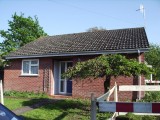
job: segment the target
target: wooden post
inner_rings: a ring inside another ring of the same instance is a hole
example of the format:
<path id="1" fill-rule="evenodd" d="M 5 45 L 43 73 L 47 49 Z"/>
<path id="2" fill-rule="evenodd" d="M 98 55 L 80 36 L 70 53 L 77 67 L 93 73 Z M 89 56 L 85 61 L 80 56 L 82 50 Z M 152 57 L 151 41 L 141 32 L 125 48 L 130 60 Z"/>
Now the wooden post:
<path id="1" fill-rule="evenodd" d="M 117 85 L 115 81 L 115 85 L 114 96 L 114 101 L 117 102 L 118 100 L 117 87 Z"/>
<path id="2" fill-rule="evenodd" d="M 117 85 L 115 81 L 115 85 L 114 96 L 114 101 L 117 102 L 118 102 L 118 96 L 117 89 Z M 116 113 L 115 111 L 115 117 L 119 116 L 118 115 L 117 111 Z"/>
<path id="3" fill-rule="evenodd" d="M 138 78 L 138 83 L 141 88 L 141 85 L 142 79 L 140 74 Z M 139 63 L 141 63 L 141 54 L 139 49 L 138 51 L 138 56 L 139 54 L 138 59 Z M 138 99 L 141 100 L 141 93 L 143 92 L 139 91 L 138 94 Z"/>
<path id="4" fill-rule="evenodd" d="M 5 105 L 4 104 L 4 100 L 3 95 L 3 89 L 2 80 L 0 80 L 0 88 L 1 100 L 1 104 Z"/>
<path id="5" fill-rule="evenodd" d="M 97 109 L 96 104 L 96 97 L 95 99 L 93 92 L 91 95 L 91 120 L 96 120 L 96 115 L 97 111 L 96 107 Z"/>
<path id="6" fill-rule="evenodd" d="M 109 101 L 110 97 L 110 88 L 108 92 L 109 92 L 109 94 L 106 98 L 106 101 Z"/>

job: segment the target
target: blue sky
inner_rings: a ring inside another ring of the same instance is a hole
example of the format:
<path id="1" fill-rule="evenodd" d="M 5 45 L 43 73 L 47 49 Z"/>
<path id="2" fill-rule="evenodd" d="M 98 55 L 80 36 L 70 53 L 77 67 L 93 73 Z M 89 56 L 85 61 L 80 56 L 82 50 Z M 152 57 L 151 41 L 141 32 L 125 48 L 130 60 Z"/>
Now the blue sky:
<path id="1" fill-rule="evenodd" d="M 160 46 L 160 0 L 0 0 L 0 30 L 8 30 L 8 20 L 11 20 L 11 17 L 15 12 L 20 15 L 21 12 L 25 14 L 26 17 L 30 16 L 33 17 L 37 15 L 40 24 L 48 35 L 66 34 L 70 33 L 85 32 L 89 28 L 97 26 L 98 27 L 102 27 L 108 29 L 120 29 L 125 28 L 142 27 L 144 26 L 144 22 L 142 14 L 138 11 L 140 4 L 144 5 L 146 12 L 146 32 L 150 43 L 159 44 Z M 2 42 L 4 38 L 0 38 L 0 42 Z"/>

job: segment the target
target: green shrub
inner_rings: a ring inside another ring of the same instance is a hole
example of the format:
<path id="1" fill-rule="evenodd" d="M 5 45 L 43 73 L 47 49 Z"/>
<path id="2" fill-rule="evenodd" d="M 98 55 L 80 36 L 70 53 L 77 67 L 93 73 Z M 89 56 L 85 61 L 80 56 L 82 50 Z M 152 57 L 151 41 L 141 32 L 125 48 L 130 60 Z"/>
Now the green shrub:
<path id="1" fill-rule="evenodd" d="M 129 120 L 141 120 L 141 117 L 138 116 L 133 114 L 134 113 L 127 113 L 126 116 L 127 118 L 128 116 Z"/>
<path id="2" fill-rule="evenodd" d="M 142 116 L 137 116 L 131 113 L 127 113 L 126 115 L 122 115 L 117 117 L 116 120 L 142 120 L 141 117 Z"/>
<path id="3" fill-rule="evenodd" d="M 156 116 L 144 116 L 143 115 L 142 120 L 158 120 Z"/>
<path id="4" fill-rule="evenodd" d="M 151 92 L 147 92 L 145 93 L 145 97 L 141 100 L 139 101 L 142 102 L 160 102 L 160 91 L 156 92 L 158 91 L 153 91 Z"/>
<path id="5" fill-rule="evenodd" d="M 132 113 L 127 113 L 126 115 L 122 115 L 117 117 L 116 120 L 159 120 L 158 117 L 154 116 L 144 115 L 135 115 Z"/>
<path id="6" fill-rule="evenodd" d="M 6 91 L 5 93 L 4 91 L 4 96 L 17 97 L 30 98 L 48 98 L 48 95 L 44 93 L 39 93 L 29 92 L 25 91 L 27 92 L 12 91 Z"/>

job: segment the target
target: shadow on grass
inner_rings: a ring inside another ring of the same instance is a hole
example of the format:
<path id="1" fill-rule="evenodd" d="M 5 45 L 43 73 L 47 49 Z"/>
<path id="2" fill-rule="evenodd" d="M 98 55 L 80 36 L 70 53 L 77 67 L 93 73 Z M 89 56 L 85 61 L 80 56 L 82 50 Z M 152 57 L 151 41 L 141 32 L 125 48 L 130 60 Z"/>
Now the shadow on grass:
<path id="1" fill-rule="evenodd" d="M 55 118 L 53 119 L 56 120 L 60 120 L 66 117 L 68 114 L 67 112 L 63 112 L 63 113 Z"/>
<path id="2" fill-rule="evenodd" d="M 28 117 L 20 116 L 22 119 L 23 120 L 45 120 L 43 119 L 37 119 Z"/>
<path id="3" fill-rule="evenodd" d="M 59 110 L 61 109 L 64 110 L 73 109 L 75 108 L 84 110 L 85 109 L 89 106 L 89 102 L 84 103 L 86 102 L 82 100 L 73 99 L 69 99 L 65 100 L 66 99 L 61 100 L 55 99 L 31 99 L 27 101 L 24 101 L 23 104 L 22 102 L 23 106 L 29 106 L 35 108 L 43 106 L 43 108 L 48 109 L 54 109 L 51 107 L 55 107 L 53 108 Z M 52 104 L 55 106 L 44 106 L 48 104 Z"/>
<path id="4" fill-rule="evenodd" d="M 31 99 L 27 101 L 25 101 L 21 104 L 24 106 L 33 106 L 37 104 L 42 104 L 48 101 L 49 99 L 44 98 L 41 98 L 37 99 Z"/>
<path id="5" fill-rule="evenodd" d="M 75 115 L 81 117 L 85 117 L 89 116 L 90 110 L 90 105 L 89 101 L 80 100 L 76 99 L 56 100 L 58 99 L 32 99 L 28 101 L 24 101 L 23 104 L 25 106 L 31 105 L 29 106 L 34 109 L 41 107 L 44 110 L 48 111 L 49 110 L 56 110 L 61 112 L 61 115 L 57 114 L 57 116 L 55 116 L 54 120 L 60 120 L 66 117 L 67 116 L 73 117 L 70 115 Z M 23 115 L 24 120 L 39 120 L 34 118 L 33 118 L 26 116 L 28 117 L 24 116 Z"/>

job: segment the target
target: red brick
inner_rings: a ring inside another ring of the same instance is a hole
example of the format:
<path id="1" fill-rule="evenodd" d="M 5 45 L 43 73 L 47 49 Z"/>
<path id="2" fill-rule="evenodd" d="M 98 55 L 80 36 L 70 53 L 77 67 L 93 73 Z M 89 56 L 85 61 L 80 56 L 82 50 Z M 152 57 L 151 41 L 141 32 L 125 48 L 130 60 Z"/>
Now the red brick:
<path id="1" fill-rule="evenodd" d="M 4 87 L 5 91 L 11 90 L 20 91 L 30 91 L 39 92 L 43 92 L 43 72 L 45 65 L 48 65 L 49 67 L 49 71 L 53 70 L 52 69 L 52 59 L 50 58 L 40 58 L 39 61 L 39 75 L 37 76 L 21 76 L 21 70 L 22 60 L 20 59 L 12 60 L 12 61 L 9 66 L 5 68 L 4 75 L 5 76 L 4 79 Z M 49 79 L 51 78 L 51 74 L 49 74 Z M 48 91 L 49 95 L 51 90 L 47 90 L 49 91 L 49 93 Z M 50 89 L 51 87 L 51 83 L 49 87 Z"/>
<path id="2" fill-rule="evenodd" d="M 39 76 L 31 76 L 25 77 L 27 76 L 21 76 L 21 73 L 22 59 L 18 59 L 12 60 L 9 66 L 5 68 L 4 75 L 4 85 L 5 91 L 11 90 L 22 91 L 28 91 L 41 92 L 46 92 L 51 95 L 52 95 L 53 83 L 53 62 L 54 58 L 39 58 Z M 101 78 L 96 78 L 98 79 L 89 78 L 82 80 L 77 79 L 73 80 L 72 91 L 72 96 L 74 97 L 89 98 L 92 92 L 93 93 L 94 93 L 96 97 L 98 97 L 104 94 L 104 83 L 105 77 Z M 111 89 L 114 85 L 115 81 L 116 81 L 118 85 L 129 85 L 138 84 L 138 79 L 133 79 L 133 77 L 126 77 L 120 76 L 116 78 L 112 77 L 111 81 L 110 82 L 110 87 Z M 137 98 L 137 92 L 118 92 L 119 98 L 121 101 L 133 100 Z M 79 61 L 84 61 L 96 57 L 97 55 L 93 56 L 78 56 L 70 57 L 69 60 L 73 60 L 73 64 L 75 64 Z M 44 84 L 43 86 L 44 78 L 44 73 L 43 73 L 46 66 L 48 67 L 49 71 L 48 82 L 49 80 L 49 88 L 45 91 L 44 90 Z M 138 54 L 125 54 L 127 58 L 134 58 L 138 60 Z M 141 54 L 142 63 L 144 60 L 144 54 Z M 68 60 L 68 58 L 67 59 L 62 57 L 60 60 Z M 142 84 L 144 84 L 144 77 L 142 77 Z M 113 99 L 113 96 L 111 96 L 111 99 Z"/>

